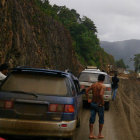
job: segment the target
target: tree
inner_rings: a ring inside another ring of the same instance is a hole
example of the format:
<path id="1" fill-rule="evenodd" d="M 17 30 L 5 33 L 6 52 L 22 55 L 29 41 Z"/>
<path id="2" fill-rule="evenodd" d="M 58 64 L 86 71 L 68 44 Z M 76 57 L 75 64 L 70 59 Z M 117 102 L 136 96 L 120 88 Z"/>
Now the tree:
<path id="1" fill-rule="evenodd" d="M 63 25 L 64 25 L 67 30 L 70 34 L 72 38 L 73 44 L 73 48 L 75 49 L 76 55 L 81 64 L 86 65 L 95 65 L 99 67 L 101 66 L 105 68 L 106 64 L 110 64 L 115 63 L 114 58 L 105 52 L 100 46 L 99 40 L 97 37 L 97 30 L 95 25 L 93 21 L 89 18 L 85 16 L 81 18 L 79 14 L 78 14 L 76 10 L 67 8 L 66 6 L 59 6 L 55 5 L 51 6 L 49 3 L 49 0 L 36 0 L 37 3 L 43 12 L 50 16 L 59 22 Z"/>
<path id="2" fill-rule="evenodd" d="M 124 59 L 121 59 L 116 61 L 116 66 L 119 68 L 126 68 L 126 66 L 123 60 Z"/>
<path id="3" fill-rule="evenodd" d="M 88 17 L 84 16 L 82 19 L 82 23 L 86 26 L 88 30 L 92 30 L 95 34 L 97 31 L 96 27 L 94 23 L 91 19 L 88 18 Z"/>
<path id="4" fill-rule="evenodd" d="M 136 54 L 134 57 L 134 62 L 135 72 L 140 72 L 140 54 Z"/>

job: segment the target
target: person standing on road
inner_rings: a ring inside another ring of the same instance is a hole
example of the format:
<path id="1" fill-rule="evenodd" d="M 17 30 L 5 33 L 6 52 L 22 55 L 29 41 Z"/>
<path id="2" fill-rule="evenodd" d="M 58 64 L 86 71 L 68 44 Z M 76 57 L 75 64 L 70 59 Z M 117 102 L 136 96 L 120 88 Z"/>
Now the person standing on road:
<path id="1" fill-rule="evenodd" d="M 114 101 L 116 97 L 118 87 L 119 79 L 117 76 L 117 72 L 116 74 L 115 72 L 114 77 L 112 77 L 112 91 L 113 95 L 112 100 Z"/>
<path id="2" fill-rule="evenodd" d="M 89 126 L 90 132 L 89 139 L 102 138 L 103 138 L 105 137 L 101 134 L 104 122 L 104 98 L 103 98 L 105 87 L 103 84 L 103 83 L 105 79 L 105 75 L 101 74 L 98 77 L 98 82 L 97 82 L 93 84 L 88 88 L 86 90 L 86 94 L 88 99 L 88 103 L 92 104 L 91 105 L 91 114 L 89 122 L 90 123 Z M 97 113 L 98 113 L 99 119 L 99 132 L 98 137 L 93 134 L 93 130 L 96 114 Z M 92 99 L 89 99 L 88 94 L 89 91 L 92 91 L 93 96 Z"/>

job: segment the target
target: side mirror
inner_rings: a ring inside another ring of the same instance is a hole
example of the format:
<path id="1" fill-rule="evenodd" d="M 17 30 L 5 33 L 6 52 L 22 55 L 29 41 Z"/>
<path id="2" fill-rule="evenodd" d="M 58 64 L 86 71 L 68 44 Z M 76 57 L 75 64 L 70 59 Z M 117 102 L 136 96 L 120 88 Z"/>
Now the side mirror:
<path id="1" fill-rule="evenodd" d="M 80 94 L 86 94 L 86 89 L 82 89 L 80 92 Z"/>

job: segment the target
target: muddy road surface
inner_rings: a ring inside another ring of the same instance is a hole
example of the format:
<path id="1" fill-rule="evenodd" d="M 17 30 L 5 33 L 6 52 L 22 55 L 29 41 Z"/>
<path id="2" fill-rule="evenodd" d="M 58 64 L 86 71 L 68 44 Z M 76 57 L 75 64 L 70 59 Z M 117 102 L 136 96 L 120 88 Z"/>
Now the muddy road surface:
<path id="1" fill-rule="evenodd" d="M 110 104 L 110 109 L 109 111 L 105 111 L 105 121 L 102 133 L 104 136 L 104 140 L 134 140 L 128 127 L 125 121 L 121 116 L 119 113 L 118 109 L 115 103 L 115 101 L 112 101 Z M 89 134 L 89 125 L 90 109 L 88 108 L 84 108 L 83 110 L 81 124 L 80 128 L 77 129 L 74 138 L 74 140 L 88 140 Z M 94 129 L 94 133 L 97 137 L 99 131 L 97 130 L 99 129 L 98 124 L 98 115 L 97 115 Z"/>

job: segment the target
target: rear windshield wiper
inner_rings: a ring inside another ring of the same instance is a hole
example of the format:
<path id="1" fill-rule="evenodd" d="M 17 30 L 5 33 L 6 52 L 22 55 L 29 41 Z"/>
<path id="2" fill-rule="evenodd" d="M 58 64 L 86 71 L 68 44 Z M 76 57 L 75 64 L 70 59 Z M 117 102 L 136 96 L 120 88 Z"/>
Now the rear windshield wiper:
<path id="1" fill-rule="evenodd" d="M 22 91 L 8 91 L 14 93 L 20 93 L 18 94 L 22 93 L 20 94 L 26 94 L 35 96 L 37 98 L 39 96 L 33 93 L 26 92 Z"/>

